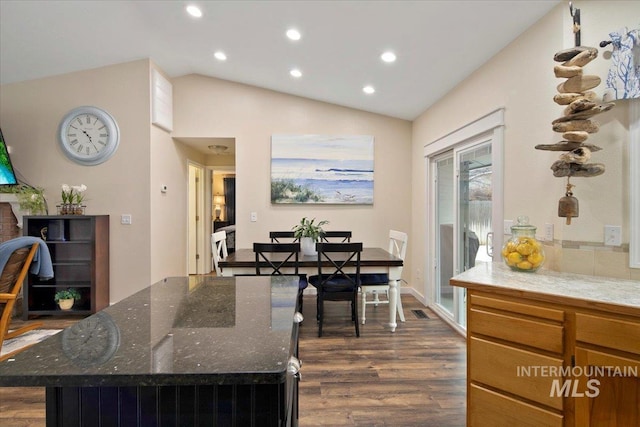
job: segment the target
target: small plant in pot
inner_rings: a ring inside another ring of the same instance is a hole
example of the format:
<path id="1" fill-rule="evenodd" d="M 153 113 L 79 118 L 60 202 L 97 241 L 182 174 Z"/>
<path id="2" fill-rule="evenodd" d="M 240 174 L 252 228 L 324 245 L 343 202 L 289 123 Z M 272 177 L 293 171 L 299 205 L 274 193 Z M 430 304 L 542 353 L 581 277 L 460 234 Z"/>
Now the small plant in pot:
<path id="1" fill-rule="evenodd" d="M 80 299 L 81 297 L 80 293 L 76 289 L 72 288 L 68 288 L 66 289 L 57 291 L 54 296 L 54 299 L 58 304 L 62 310 L 67 310 L 71 309 L 75 301 Z"/>
<path id="2" fill-rule="evenodd" d="M 303 217 L 299 224 L 293 227 L 294 237 L 300 241 L 301 249 L 304 255 L 312 256 L 317 254 L 315 249 L 315 245 L 325 233 L 322 226 L 328 224 L 330 221 L 323 220 L 316 223 L 314 218 L 309 220 L 307 217 Z"/>

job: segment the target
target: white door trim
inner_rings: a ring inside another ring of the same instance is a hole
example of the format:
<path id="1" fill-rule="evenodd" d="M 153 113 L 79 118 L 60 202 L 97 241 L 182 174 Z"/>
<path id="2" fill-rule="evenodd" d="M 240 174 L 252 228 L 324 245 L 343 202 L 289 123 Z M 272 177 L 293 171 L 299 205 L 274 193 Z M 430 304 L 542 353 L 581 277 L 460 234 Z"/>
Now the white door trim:
<path id="1" fill-rule="evenodd" d="M 425 303 L 429 306 L 433 306 L 435 299 L 435 264 L 434 257 L 436 253 L 435 241 L 436 231 L 435 192 L 433 176 L 435 172 L 432 167 L 432 159 L 444 152 L 469 143 L 475 139 L 487 137 L 492 140 L 492 222 L 494 229 L 493 242 L 494 248 L 499 248 L 493 252 L 498 254 L 503 242 L 504 192 L 503 178 L 504 136 L 504 108 L 500 108 L 424 146 L 424 162 L 426 183 L 425 208 L 426 220 L 425 252 L 424 269 L 425 273 L 424 294 L 426 299 Z M 494 257 L 494 261 L 500 261 L 499 257 Z"/>

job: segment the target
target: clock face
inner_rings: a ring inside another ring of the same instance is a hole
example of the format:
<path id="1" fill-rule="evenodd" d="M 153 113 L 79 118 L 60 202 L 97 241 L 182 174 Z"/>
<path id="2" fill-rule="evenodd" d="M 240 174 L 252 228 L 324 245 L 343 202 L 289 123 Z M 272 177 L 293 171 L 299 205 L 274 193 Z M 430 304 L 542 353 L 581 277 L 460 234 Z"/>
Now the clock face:
<path id="1" fill-rule="evenodd" d="M 95 107 L 79 107 L 66 114 L 60 125 L 59 134 L 60 145 L 65 155 L 77 163 L 85 165 L 96 165 L 104 162 L 114 154 L 119 144 L 119 129 L 114 119 L 105 111 Z"/>

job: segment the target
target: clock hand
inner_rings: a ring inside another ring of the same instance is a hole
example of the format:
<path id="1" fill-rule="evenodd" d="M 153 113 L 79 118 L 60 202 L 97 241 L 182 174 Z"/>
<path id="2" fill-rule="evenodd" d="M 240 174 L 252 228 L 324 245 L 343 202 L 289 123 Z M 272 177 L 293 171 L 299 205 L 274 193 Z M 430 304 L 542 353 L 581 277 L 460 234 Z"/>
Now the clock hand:
<path id="1" fill-rule="evenodd" d="M 82 131 L 87 137 L 89 141 L 96 151 L 98 151 L 97 147 L 95 145 L 92 140 L 91 136 L 83 129 L 81 129 Z"/>

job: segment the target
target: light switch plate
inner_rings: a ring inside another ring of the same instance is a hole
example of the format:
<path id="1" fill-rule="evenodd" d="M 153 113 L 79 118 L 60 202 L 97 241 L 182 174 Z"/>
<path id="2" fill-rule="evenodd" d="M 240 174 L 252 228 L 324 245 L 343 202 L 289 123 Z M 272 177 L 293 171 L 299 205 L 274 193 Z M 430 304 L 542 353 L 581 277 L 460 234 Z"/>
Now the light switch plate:
<path id="1" fill-rule="evenodd" d="M 605 225 L 604 236 L 604 244 L 608 246 L 621 246 L 621 226 Z"/>
<path id="2" fill-rule="evenodd" d="M 131 225 L 132 223 L 132 218 L 131 214 L 122 214 L 121 217 L 121 224 L 126 225 Z"/>
<path id="3" fill-rule="evenodd" d="M 549 223 L 546 223 L 544 229 L 544 240 L 547 241 L 553 241 L 554 239 L 554 225 Z"/>
<path id="4" fill-rule="evenodd" d="M 511 228 L 513 225 L 513 220 L 504 220 L 503 229 L 503 234 L 508 235 L 512 235 Z"/>

